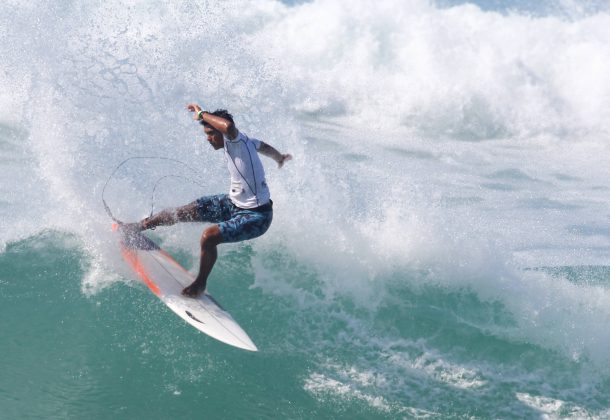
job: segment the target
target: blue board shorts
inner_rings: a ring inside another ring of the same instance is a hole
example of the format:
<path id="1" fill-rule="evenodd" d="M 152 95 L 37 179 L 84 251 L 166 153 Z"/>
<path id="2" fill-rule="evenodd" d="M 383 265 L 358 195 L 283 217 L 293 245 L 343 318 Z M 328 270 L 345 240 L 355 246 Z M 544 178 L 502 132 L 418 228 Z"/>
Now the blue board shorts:
<path id="1" fill-rule="evenodd" d="M 237 242 L 255 238 L 264 234 L 268 229 L 271 224 L 273 217 L 272 202 L 266 205 L 253 209 L 243 209 L 238 207 L 232 202 L 227 194 L 221 194 L 210 196 L 202 197 L 196 200 L 197 210 L 199 218 L 198 221 L 215 223 L 219 226 L 222 237 L 222 243 Z"/>

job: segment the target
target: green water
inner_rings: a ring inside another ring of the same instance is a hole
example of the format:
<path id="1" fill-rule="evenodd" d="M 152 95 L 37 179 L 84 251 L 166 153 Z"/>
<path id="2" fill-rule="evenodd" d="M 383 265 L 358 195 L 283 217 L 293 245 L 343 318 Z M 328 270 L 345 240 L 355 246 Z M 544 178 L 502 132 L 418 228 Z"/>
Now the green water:
<path id="1" fill-rule="evenodd" d="M 545 412 L 523 403 L 525 393 L 562 401 L 554 416 L 602 415 L 609 404 L 610 383 L 607 374 L 596 372 L 588 361 L 575 362 L 555 352 L 532 345 L 498 338 L 498 330 L 514 328 L 515 321 L 500 303 L 482 303 L 475 294 L 425 287 L 409 290 L 400 285 L 399 276 L 389 283 L 394 287 L 382 306 L 372 312 L 343 297 L 334 299 L 315 297 L 322 291 L 301 289 L 308 299 L 301 302 L 293 295 L 265 293 L 255 283 L 251 262 L 253 250 L 247 246 L 231 249 L 219 261 L 210 287 L 215 295 L 251 335 L 261 352 L 252 353 L 232 348 L 195 331 L 166 308 L 145 287 L 132 281 L 117 282 L 92 295 L 81 292 L 81 282 L 89 261 L 75 237 L 50 231 L 8 246 L 0 258 L 1 351 L 0 404 L 3 418 L 207 418 L 512 418 L 537 418 Z"/>

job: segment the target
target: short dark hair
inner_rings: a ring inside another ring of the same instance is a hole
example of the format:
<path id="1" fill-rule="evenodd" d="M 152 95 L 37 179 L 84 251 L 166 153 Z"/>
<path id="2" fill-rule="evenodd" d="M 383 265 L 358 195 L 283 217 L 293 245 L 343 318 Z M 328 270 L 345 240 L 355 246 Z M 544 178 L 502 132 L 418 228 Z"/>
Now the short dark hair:
<path id="1" fill-rule="evenodd" d="M 229 121 L 233 124 L 234 124 L 233 116 L 225 109 L 217 109 L 217 110 L 213 112 L 208 112 L 212 115 L 214 115 L 220 117 Z M 201 120 L 200 123 L 202 126 L 213 128 L 211 125 Z"/>

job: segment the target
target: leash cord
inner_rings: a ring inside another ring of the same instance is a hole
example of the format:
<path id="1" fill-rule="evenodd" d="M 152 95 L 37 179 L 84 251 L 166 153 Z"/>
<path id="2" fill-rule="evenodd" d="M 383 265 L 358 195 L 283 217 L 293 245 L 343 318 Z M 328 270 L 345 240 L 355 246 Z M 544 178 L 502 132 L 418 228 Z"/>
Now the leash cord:
<path id="1" fill-rule="evenodd" d="M 160 160 L 168 161 L 180 164 L 195 174 L 200 175 L 198 171 L 185 163 L 177 159 L 157 156 L 136 156 L 132 157 L 129 157 L 118 164 L 109 176 L 104 185 L 101 196 L 105 211 L 109 215 L 111 219 L 118 223 L 123 223 L 114 216 L 106 201 L 105 196 L 106 189 L 110 181 L 123 165 L 132 160 L 141 160 L 143 159 Z M 169 175 L 163 175 L 155 181 L 151 194 L 151 217 L 154 211 L 155 192 L 162 180 L 169 178 L 177 178 L 189 181 L 203 188 L 203 185 L 202 185 L 193 179 L 185 176 L 171 174 Z"/>

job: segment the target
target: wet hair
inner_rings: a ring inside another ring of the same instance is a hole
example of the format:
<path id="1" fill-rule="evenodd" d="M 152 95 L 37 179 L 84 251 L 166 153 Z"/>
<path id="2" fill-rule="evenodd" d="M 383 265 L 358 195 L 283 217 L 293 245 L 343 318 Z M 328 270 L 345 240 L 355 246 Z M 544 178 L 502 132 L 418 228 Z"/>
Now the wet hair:
<path id="1" fill-rule="evenodd" d="M 217 116 L 229 121 L 233 124 L 234 124 L 233 116 L 225 109 L 217 109 L 217 110 L 213 112 L 209 112 L 209 114 Z M 205 127 L 214 128 L 210 125 L 202 120 L 199 123 Z"/>

